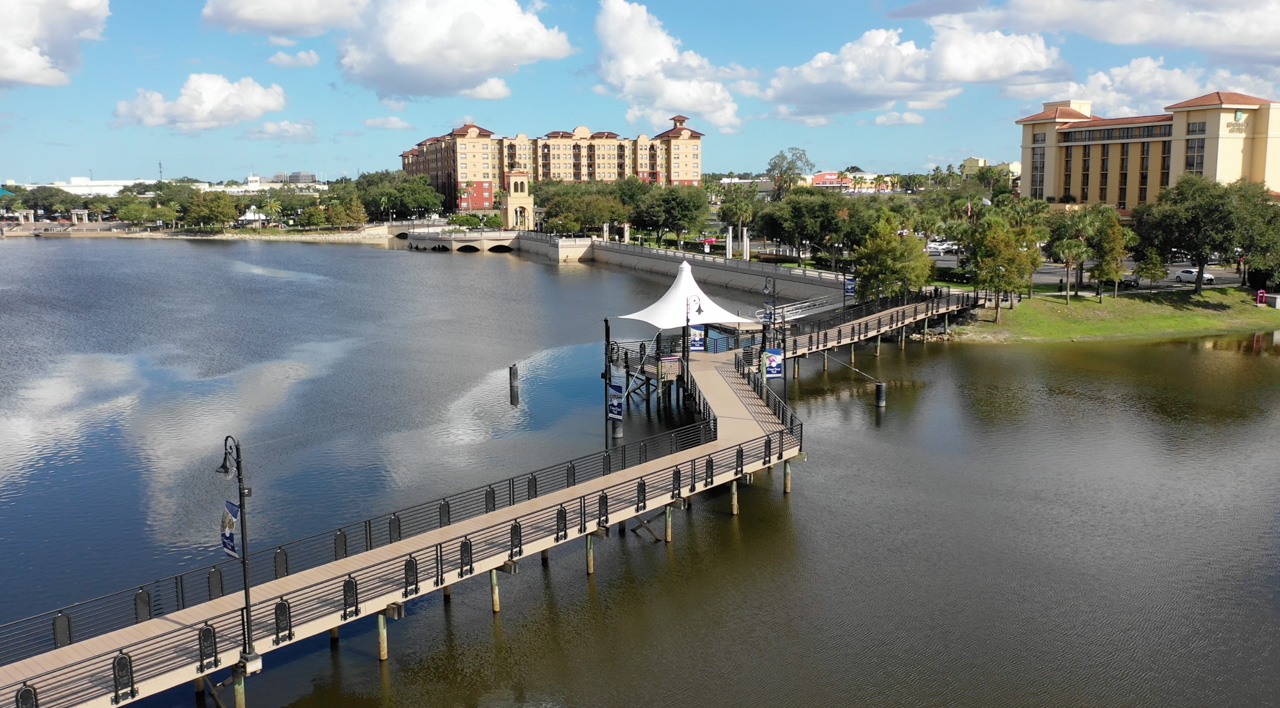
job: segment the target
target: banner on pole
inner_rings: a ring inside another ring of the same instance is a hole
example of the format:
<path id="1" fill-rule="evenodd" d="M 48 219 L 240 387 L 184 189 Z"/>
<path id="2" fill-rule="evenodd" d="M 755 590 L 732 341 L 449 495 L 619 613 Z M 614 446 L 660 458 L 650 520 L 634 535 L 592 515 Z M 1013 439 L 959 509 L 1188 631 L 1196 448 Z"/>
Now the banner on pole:
<path id="1" fill-rule="evenodd" d="M 783 374 L 783 353 L 781 349 L 763 349 L 762 363 L 764 370 L 766 379 L 770 379 L 781 378 Z"/>
<path id="2" fill-rule="evenodd" d="M 705 326 L 696 325 L 690 327 L 690 351 L 705 351 Z"/>
<path id="3" fill-rule="evenodd" d="M 764 310 L 761 319 L 764 322 L 772 322 L 773 318 L 773 301 L 764 301 Z"/>
<path id="4" fill-rule="evenodd" d="M 233 558 L 239 558 L 236 540 L 236 530 L 240 512 L 239 506 L 227 500 L 222 520 L 220 537 L 223 549 L 226 554 Z"/>
<path id="5" fill-rule="evenodd" d="M 621 421 L 623 418 L 623 409 L 624 395 L 622 385 L 616 384 L 609 384 L 609 398 L 607 408 L 607 419 Z"/>
<path id="6" fill-rule="evenodd" d="M 849 277 L 844 280 L 844 294 L 847 296 L 856 296 L 856 278 Z"/>

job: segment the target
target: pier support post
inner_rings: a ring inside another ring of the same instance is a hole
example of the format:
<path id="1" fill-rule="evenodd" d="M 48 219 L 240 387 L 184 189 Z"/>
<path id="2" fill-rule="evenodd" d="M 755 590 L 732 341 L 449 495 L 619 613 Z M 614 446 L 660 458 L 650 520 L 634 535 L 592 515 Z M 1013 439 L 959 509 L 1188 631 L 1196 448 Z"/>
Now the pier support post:
<path id="1" fill-rule="evenodd" d="M 495 569 L 489 571 L 491 588 L 492 609 L 495 614 L 500 612 L 500 603 L 497 570 Z"/>
<path id="2" fill-rule="evenodd" d="M 329 636 L 331 647 L 336 646 L 339 642 L 339 627 L 334 627 L 329 630 Z"/>
<path id="3" fill-rule="evenodd" d="M 738 483 L 736 479 L 731 482 L 730 494 L 731 492 L 731 514 L 735 516 L 739 514 Z"/>
<path id="4" fill-rule="evenodd" d="M 791 464 L 790 459 L 784 462 L 783 468 L 784 470 L 783 490 L 784 494 L 791 494 L 791 478 L 792 480 Z"/>
<path id="5" fill-rule="evenodd" d="M 905 345 L 907 336 L 907 328 L 905 324 L 900 330 L 900 338 L 899 342 L 900 346 L 900 349 L 905 349 Z"/>
<path id="6" fill-rule="evenodd" d="M 589 533 L 586 537 L 586 566 L 588 575 L 592 575 L 594 572 L 594 562 L 593 545 L 594 533 Z"/>
<path id="7" fill-rule="evenodd" d="M 944 334 L 949 333 L 949 313 L 944 314 Z"/>
<path id="8" fill-rule="evenodd" d="M 793 370 L 792 379 L 797 380 L 799 376 L 799 357 L 793 359 Z"/>
<path id="9" fill-rule="evenodd" d="M 666 543 L 671 543 L 673 538 L 672 529 L 672 509 L 670 504 L 665 506 L 665 523 L 664 521 L 665 531 L 664 539 Z"/>
<path id="10" fill-rule="evenodd" d="M 849 348 L 850 364 L 854 364 L 856 355 L 855 352 L 855 342 L 850 342 Z"/>
<path id="11" fill-rule="evenodd" d="M 828 371 L 828 352 L 824 350 L 823 355 L 823 370 L 824 372 Z"/>
<path id="12" fill-rule="evenodd" d="M 625 520 L 618 522 L 617 530 L 619 534 L 619 538 L 625 540 L 627 529 Z"/>
<path id="13" fill-rule="evenodd" d="M 875 385 L 876 404 L 877 408 L 882 408 L 886 407 L 886 391 L 887 387 L 884 382 L 877 381 Z"/>
<path id="14" fill-rule="evenodd" d="M 451 589 L 451 585 L 446 585 L 443 589 L 443 602 L 447 604 L 451 602 L 451 596 L 452 592 Z"/>
<path id="15" fill-rule="evenodd" d="M 541 563 L 544 568 L 549 566 L 549 549 L 545 549 L 540 552 Z"/>
<path id="16" fill-rule="evenodd" d="M 197 676 L 194 681 L 194 688 L 197 695 L 203 694 L 205 691 L 205 680 L 203 676 Z"/>
<path id="17" fill-rule="evenodd" d="M 245 689 L 245 674 L 242 666 L 238 665 L 233 668 L 233 687 L 235 708 L 247 708 L 247 703 Z"/>
<path id="18" fill-rule="evenodd" d="M 877 333 L 875 351 L 875 356 L 878 357 L 880 356 L 881 342 L 881 335 Z"/>
<path id="19" fill-rule="evenodd" d="M 386 610 L 377 613 L 378 646 L 379 644 L 379 661 L 385 661 L 388 659 L 388 646 L 387 625 Z"/>

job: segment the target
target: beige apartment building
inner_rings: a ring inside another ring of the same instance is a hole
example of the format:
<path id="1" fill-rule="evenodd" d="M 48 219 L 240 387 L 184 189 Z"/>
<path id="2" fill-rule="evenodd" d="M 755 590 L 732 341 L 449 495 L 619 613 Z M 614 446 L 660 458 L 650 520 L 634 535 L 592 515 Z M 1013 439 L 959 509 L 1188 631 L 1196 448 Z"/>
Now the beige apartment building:
<path id="1" fill-rule="evenodd" d="M 588 181 L 615 181 L 634 176 L 643 181 L 667 185 L 701 185 L 702 134 L 686 126 L 687 117 L 678 114 L 672 118 L 673 128 L 652 137 L 641 135 L 633 139 L 610 132 L 593 132 L 583 126 L 570 131 L 553 131 L 542 137 L 531 138 L 523 133 L 507 138 L 473 124 L 464 125 L 444 135 L 423 140 L 413 148 L 401 154 L 402 168 L 407 174 L 429 176 L 433 188 L 445 196 L 445 205 L 463 210 L 496 209 L 495 195 L 499 189 L 507 189 L 509 174 L 519 173 L 533 180 Z"/>
<path id="2" fill-rule="evenodd" d="M 1031 167 L 1022 177 L 1020 195 L 1050 201 L 1073 201 L 1083 204 L 1107 203 L 1125 212 L 1138 204 L 1153 202 L 1161 189 L 1174 184 L 1183 173 L 1192 172 L 1227 183 L 1243 178 L 1263 183 L 1273 190 L 1280 185 L 1280 112 L 1273 116 L 1275 102 L 1238 93 L 1216 92 L 1165 107 L 1167 114 L 1108 119 L 1092 115 L 1090 100 L 1064 100 L 1043 103 L 1044 111 L 1015 122 L 1022 127 L 1022 163 Z"/>

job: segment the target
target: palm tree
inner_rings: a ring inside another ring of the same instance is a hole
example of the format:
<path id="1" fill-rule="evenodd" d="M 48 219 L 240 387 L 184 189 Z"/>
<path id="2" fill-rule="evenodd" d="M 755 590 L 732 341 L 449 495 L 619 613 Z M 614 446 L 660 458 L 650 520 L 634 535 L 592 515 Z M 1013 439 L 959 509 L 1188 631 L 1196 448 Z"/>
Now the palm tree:
<path id="1" fill-rule="evenodd" d="M 278 201 L 274 198 L 268 197 L 263 204 L 262 212 L 273 222 L 278 221 L 281 213 L 281 207 Z"/>
<path id="2" fill-rule="evenodd" d="M 1065 270 L 1069 279 L 1073 267 L 1078 264 L 1082 264 L 1087 257 L 1090 249 L 1084 241 L 1077 239 L 1064 239 L 1056 244 L 1053 250 L 1056 259 L 1063 261 Z M 1070 286 L 1068 285 L 1066 292 L 1067 305 L 1070 306 Z"/>

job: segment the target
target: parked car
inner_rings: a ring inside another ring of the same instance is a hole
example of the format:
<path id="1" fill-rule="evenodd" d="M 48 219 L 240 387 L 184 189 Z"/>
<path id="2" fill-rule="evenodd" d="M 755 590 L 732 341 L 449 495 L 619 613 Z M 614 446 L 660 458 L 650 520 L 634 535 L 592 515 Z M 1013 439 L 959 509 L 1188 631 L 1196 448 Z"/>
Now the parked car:
<path id="1" fill-rule="evenodd" d="M 1185 282 L 1195 283 L 1198 270 L 1194 269 L 1180 269 L 1175 276 L 1175 281 L 1180 283 Z M 1205 272 L 1202 280 L 1206 284 L 1214 284 L 1214 277 L 1211 273 Z"/>
<path id="2" fill-rule="evenodd" d="M 1126 274 L 1119 280 L 1119 288 L 1124 289 L 1137 288 L 1140 284 L 1137 276 L 1133 274 Z M 1100 282 L 1103 287 L 1108 288 L 1115 287 L 1116 281 L 1111 279 L 1105 279 Z"/>

